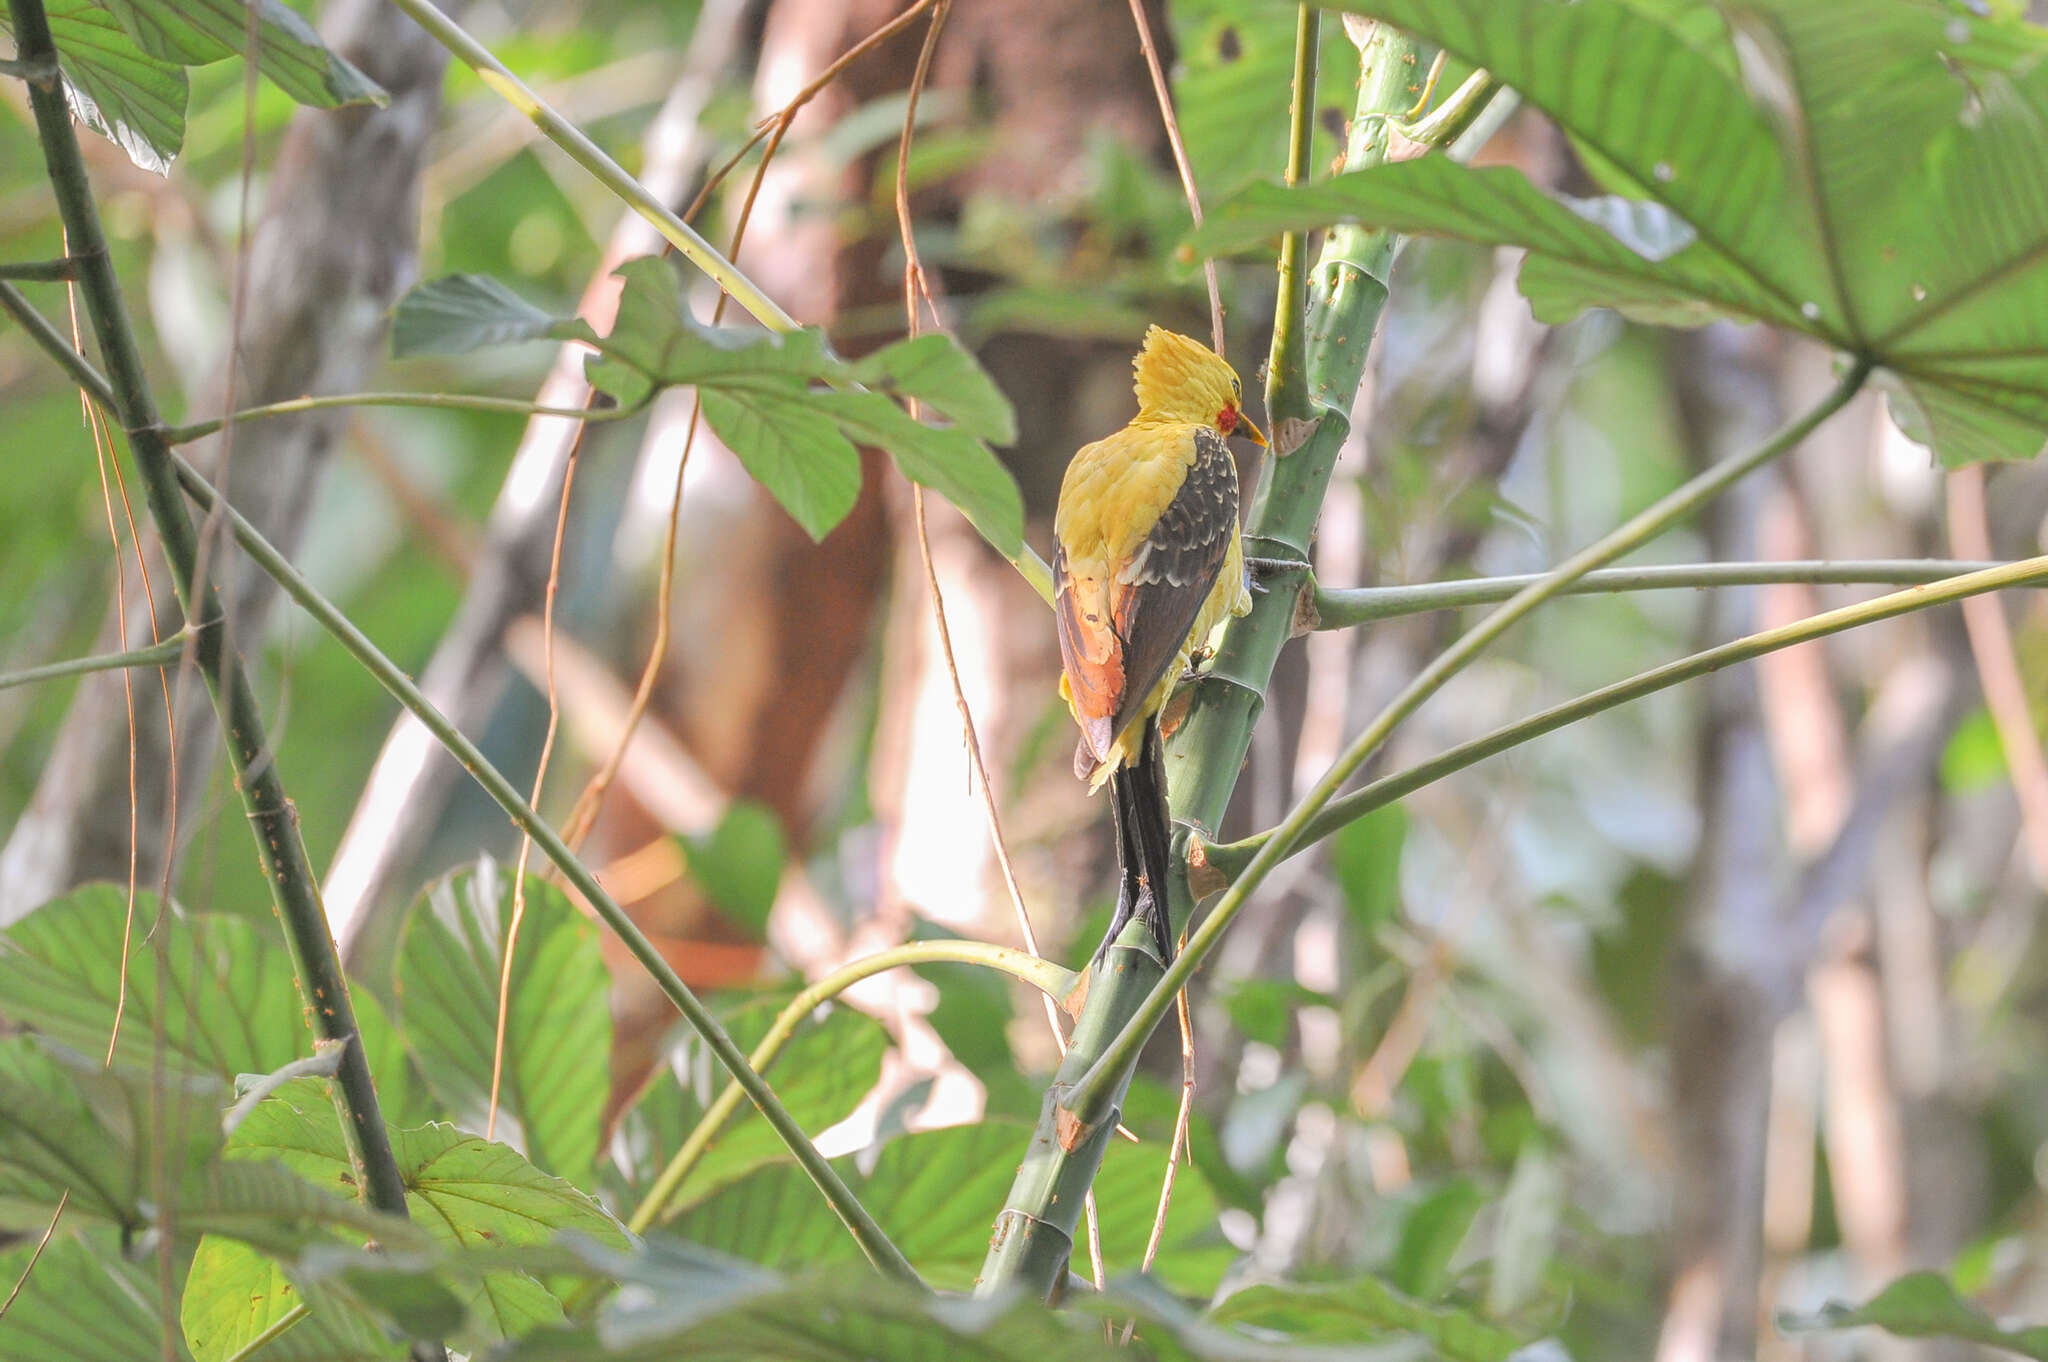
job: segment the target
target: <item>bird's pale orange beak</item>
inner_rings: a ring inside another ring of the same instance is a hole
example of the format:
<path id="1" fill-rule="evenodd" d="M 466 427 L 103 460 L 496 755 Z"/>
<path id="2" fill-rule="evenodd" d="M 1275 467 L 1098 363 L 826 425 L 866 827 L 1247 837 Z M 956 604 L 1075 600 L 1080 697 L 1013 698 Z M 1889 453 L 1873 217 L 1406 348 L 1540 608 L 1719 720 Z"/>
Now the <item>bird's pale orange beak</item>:
<path id="1" fill-rule="evenodd" d="M 1234 433 L 1242 435 L 1262 447 L 1268 447 L 1269 443 L 1267 438 L 1253 422 L 1240 412 Z"/>

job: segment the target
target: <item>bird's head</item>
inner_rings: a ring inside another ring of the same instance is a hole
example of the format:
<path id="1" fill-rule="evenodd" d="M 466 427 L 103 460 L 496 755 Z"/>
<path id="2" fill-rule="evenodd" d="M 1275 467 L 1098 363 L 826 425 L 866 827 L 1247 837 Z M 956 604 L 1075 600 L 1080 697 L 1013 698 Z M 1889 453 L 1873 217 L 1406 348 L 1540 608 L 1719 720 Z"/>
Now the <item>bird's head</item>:
<path id="1" fill-rule="evenodd" d="M 1153 326 L 1147 332 L 1143 347 L 1134 360 L 1134 386 L 1142 418 L 1208 425 L 1226 436 L 1240 433 L 1263 447 L 1268 440 L 1243 413 L 1241 383 L 1229 364 L 1207 347 L 1188 337 Z"/>

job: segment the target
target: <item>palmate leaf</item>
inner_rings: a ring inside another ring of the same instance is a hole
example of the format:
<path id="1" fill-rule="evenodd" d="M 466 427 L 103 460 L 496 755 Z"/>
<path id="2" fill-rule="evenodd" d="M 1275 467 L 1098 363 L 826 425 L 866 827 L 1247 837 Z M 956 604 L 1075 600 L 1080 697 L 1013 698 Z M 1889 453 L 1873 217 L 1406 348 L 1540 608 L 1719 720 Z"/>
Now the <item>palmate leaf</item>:
<path id="1" fill-rule="evenodd" d="M 1991 23 L 1911 0 L 1757 0 L 1737 6 L 1604 0 L 1324 0 L 1392 23 L 1489 71 L 1559 123 L 1610 181 L 1653 199 L 1656 205 L 1591 207 L 1541 193 L 1512 170 L 1470 170 L 1436 158 L 1371 168 L 1290 192 L 1260 186 L 1215 211 L 1209 243 L 1238 243 L 1279 230 L 1351 220 L 1529 248 L 1522 285 L 1541 316 L 1554 320 L 1598 304 L 1664 324 L 1693 324 L 1726 314 L 1801 332 L 1885 370 L 1918 430 L 1946 463 L 2033 456 L 2048 436 L 2048 36 L 2037 29 Z"/>

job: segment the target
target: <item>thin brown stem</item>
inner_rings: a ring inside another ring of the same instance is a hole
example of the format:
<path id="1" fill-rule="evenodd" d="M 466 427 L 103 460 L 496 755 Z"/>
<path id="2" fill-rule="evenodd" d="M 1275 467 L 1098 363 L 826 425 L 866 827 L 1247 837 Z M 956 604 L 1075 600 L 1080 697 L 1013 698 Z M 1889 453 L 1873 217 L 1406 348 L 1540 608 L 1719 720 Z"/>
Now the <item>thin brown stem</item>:
<path id="1" fill-rule="evenodd" d="M 1148 69 L 1168 141 L 1195 227 L 1203 226 L 1204 216 L 1199 194 L 1178 122 L 1171 92 L 1144 7 L 1144 0 L 1130 0 L 1130 8 Z M 1225 354 L 1224 317 L 1217 266 L 1213 257 L 1204 256 L 1203 267 L 1210 309 L 1213 348 L 1220 357 Z"/>
<path id="2" fill-rule="evenodd" d="M 571 444 L 565 466 L 543 604 L 543 653 L 548 719 L 528 804 L 537 810 L 559 728 L 560 709 L 555 679 L 555 608 L 560 580 L 562 555 L 575 475 L 580 461 L 583 434 L 587 427 L 581 427 Z M 493 1138 L 499 1102 L 513 963 L 526 905 L 525 882 L 533 844 L 532 834 L 523 830 L 512 887 L 513 905 L 504 943 L 495 1027 L 491 1083 L 487 1114 L 486 1139 Z"/>

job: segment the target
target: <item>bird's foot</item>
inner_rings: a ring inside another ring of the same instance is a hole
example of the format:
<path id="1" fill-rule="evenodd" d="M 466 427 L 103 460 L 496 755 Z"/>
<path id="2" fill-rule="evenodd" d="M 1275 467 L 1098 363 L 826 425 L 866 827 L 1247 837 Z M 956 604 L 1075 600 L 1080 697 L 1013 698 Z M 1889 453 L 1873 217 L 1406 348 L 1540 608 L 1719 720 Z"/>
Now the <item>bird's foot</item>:
<path id="1" fill-rule="evenodd" d="M 1308 573 L 1313 567 L 1306 558 L 1297 556 L 1278 557 L 1264 556 L 1247 556 L 1244 560 L 1249 590 L 1257 594 L 1265 594 L 1268 590 L 1265 579 L 1297 572 Z"/>

